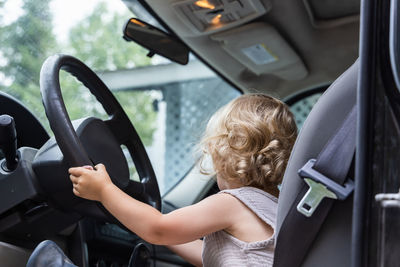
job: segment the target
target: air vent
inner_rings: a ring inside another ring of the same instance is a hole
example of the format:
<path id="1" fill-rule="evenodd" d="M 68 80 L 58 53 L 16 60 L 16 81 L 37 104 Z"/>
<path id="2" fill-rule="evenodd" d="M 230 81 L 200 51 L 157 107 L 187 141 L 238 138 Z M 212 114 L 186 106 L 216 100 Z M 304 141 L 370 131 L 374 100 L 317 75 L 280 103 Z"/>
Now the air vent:
<path id="1" fill-rule="evenodd" d="M 180 1 L 174 4 L 174 10 L 187 26 L 191 29 L 193 33 L 202 34 L 206 34 L 223 30 L 245 23 L 262 15 L 269 11 L 271 5 L 269 1 L 264 1 L 262 4 L 260 0 L 183 0 L 185 1 Z"/>

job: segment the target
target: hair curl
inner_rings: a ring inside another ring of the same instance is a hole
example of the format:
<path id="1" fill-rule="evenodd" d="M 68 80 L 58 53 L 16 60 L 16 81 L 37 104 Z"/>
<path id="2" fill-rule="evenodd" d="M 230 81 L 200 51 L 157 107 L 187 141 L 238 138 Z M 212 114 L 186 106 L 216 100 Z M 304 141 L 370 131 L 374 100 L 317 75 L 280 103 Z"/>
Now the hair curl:
<path id="1" fill-rule="evenodd" d="M 275 192 L 277 185 L 281 183 L 290 153 L 297 135 L 297 129 L 293 115 L 286 104 L 272 97 L 261 94 L 248 94 L 235 99 L 220 109 L 211 117 L 200 145 L 203 152 L 200 162 L 201 172 L 209 174 L 203 167 L 203 160 L 207 154 L 211 155 L 215 172 L 221 179 L 238 182 L 244 186 L 253 186 L 269 192 Z"/>

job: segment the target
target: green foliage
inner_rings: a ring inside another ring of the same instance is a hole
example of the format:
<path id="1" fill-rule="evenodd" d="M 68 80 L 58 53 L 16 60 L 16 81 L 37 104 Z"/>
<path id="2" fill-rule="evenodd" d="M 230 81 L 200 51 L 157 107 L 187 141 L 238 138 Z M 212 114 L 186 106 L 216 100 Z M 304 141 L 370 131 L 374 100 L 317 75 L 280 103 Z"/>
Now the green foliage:
<path id="1" fill-rule="evenodd" d="M 23 0 L 23 9 L 27 11 L 24 15 L 20 16 L 16 21 L 2 28 L 1 33 L 2 42 L 1 47 L 2 56 L 7 59 L 7 64 L 1 67 L 0 71 L 6 74 L 13 77 L 13 83 L 18 84 L 22 86 L 26 86 L 31 83 L 39 85 L 39 78 L 40 66 L 55 45 L 55 39 L 51 31 L 51 24 L 49 22 L 52 18 L 46 7 L 48 6 L 50 0 L 35 1 L 31 0 Z"/>
<path id="2" fill-rule="evenodd" d="M 49 4 L 52 0 L 23 0 L 23 6 L 24 14 L 11 24 L 0 27 L 0 37 L 2 41 L 0 48 L 0 71 L 5 77 L 0 83 L 0 90 L 10 94 L 14 96 L 28 106 L 39 118 L 43 122 L 47 122 L 42 105 L 39 87 L 39 75 L 41 66 L 45 59 L 56 52 L 62 52 L 77 57 L 93 69 L 98 71 L 123 69 L 141 66 L 150 65 L 150 60 L 146 55 L 146 50 L 132 43 L 128 43 L 122 39 L 122 25 L 131 15 L 126 12 L 126 14 L 108 14 L 106 2 L 101 2 L 88 17 L 79 22 L 70 30 L 67 44 L 58 44 L 56 39 L 52 32 L 52 16 L 49 10 Z M 124 107 L 135 127 L 146 145 L 151 144 L 153 134 L 155 130 L 156 114 L 152 107 L 152 98 L 150 94 L 145 92 L 120 92 L 115 94 Z M 74 119 L 90 116 L 106 117 L 105 113 L 101 106 L 89 92 L 70 75 L 61 71 L 60 80 L 63 95 L 70 117 Z M 4 3 L 0 2 L 0 9 Z"/>
<path id="3" fill-rule="evenodd" d="M 51 24 L 47 22 L 51 21 L 51 15 L 47 8 L 50 0 L 35 1 L 33 0 L 23 0 L 23 8 L 26 12 L 11 24 L 1 27 L 0 33 L 1 45 L 1 56 L 6 62 L 0 66 L 0 72 L 4 74 L 8 80 L 12 80 L 11 85 L 7 86 L 0 83 L 0 90 L 10 94 L 27 104 L 44 122 L 45 116 L 44 111 L 41 104 L 39 88 L 39 75 L 41 65 L 48 55 L 52 53 L 52 49 L 55 45 L 55 39 L 51 32 Z"/>
<path id="4" fill-rule="evenodd" d="M 122 26 L 132 15 L 127 12 L 123 15 L 115 13 L 110 17 L 102 16 L 107 13 L 107 7 L 105 2 L 101 2 L 94 10 L 92 14 L 83 21 L 78 23 L 70 32 L 70 41 L 69 45 L 72 49 L 73 55 L 85 61 L 92 68 L 96 70 L 111 70 L 129 68 L 150 65 L 150 59 L 146 55 L 146 50 L 130 41 L 129 43 L 122 39 Z"/>
<path id="5" fill-rule="evenodd" d="M 150 92 L 132 91 L 120 91 L 115 93 L 116 97 L 121 104 L 132 121 L 134 121 L 134 126 L 140 136 L 143 143 L 147 145 L 152 143 L 152 136 L 156 128 L 156 117 L 157 115 L 153 108 L 153 100 L 149 93 Z"/>

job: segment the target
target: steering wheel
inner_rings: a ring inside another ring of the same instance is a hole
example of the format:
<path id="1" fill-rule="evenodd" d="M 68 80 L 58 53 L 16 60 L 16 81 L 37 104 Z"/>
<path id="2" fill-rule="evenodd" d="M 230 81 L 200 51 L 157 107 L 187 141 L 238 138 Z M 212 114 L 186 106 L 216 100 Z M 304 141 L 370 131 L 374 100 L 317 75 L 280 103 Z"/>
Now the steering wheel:
<path id="1" fill-rule="evenodd" d="M 136 131 L 121 106 L 108 88 L 94 72 L 81 61 L 71 56 L 61 54 L 48 57 L 42 67 L 40 75 L 40 88 L 45 111 L 58 146 L 63 155 L 63 162 L 70 167 L 88 165 L 92 166 L 99 163 L 104 163 L 112 180 L 118 187 L 129 195 L 151 205 L 159 210 L 161 209 L 161 198 L 155 174 L 145 149 Z M 65 106 L 61 92 L 59 80 L 59 73 L 61 69 L 66 71 L 75 77 L 85 85 L 101 104 L 110 117 L 106 120 L 90 117 L 71 122 Z M 122 145 L 126 146 L 138 172 L 141 182 L 130 180 L 127 161 L 121 147 Z M 80 199 L 72 195 L 72 186 L 69 182 L 61 181 L 65 186 L 69 186 L 68 193 L 75 202 L 92 202 L 87 200 Z M 55 187 L 60 185 L 53 182 Z M 111 216 L 103 209 L 106 215 Z M 53 175 L 52 179 L 58 179 Z M 65 201 L 59 199 L 60 203 Z"/>

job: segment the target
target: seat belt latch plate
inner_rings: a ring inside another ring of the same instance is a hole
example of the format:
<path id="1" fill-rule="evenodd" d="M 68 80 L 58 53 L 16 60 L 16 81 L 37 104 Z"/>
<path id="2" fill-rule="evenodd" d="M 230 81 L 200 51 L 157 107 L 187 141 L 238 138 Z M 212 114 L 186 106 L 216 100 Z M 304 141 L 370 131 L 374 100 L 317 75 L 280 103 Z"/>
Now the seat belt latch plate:
<path id="1" fill-rule="evenodd" d="M 354 189 L 354 183 L 351 179 L 347 179 L 347 180 L 343 186 L 335 182 L 321 173 L 317 171 L 313 168 L 315 164 L 316 160 L 315 159 L 311 159 L 299 170 L 299 174 L 309 186 L 309 189 L 301 200 L 297 206 L 297 210 L 301 213 L 307 217 L 311 217 L 313 213 L 325 196 L 327 198 L 343 200 L 347 198 Z"/>
<path id="2" fill-rule="evenodd" d="M 304 178 L 304 181 L 309 185 L 309 189 L 301 200 L 297 206 L 297 210 L 301 213 L 307 217 L 311 217 L 314 212 L 322 200 L 322 199 L 326 197 L 328 198 L 337 199 L 337 196 L 327 188 L 327 187 L 320 183 L 316 182 L 309 178 Z"/>

